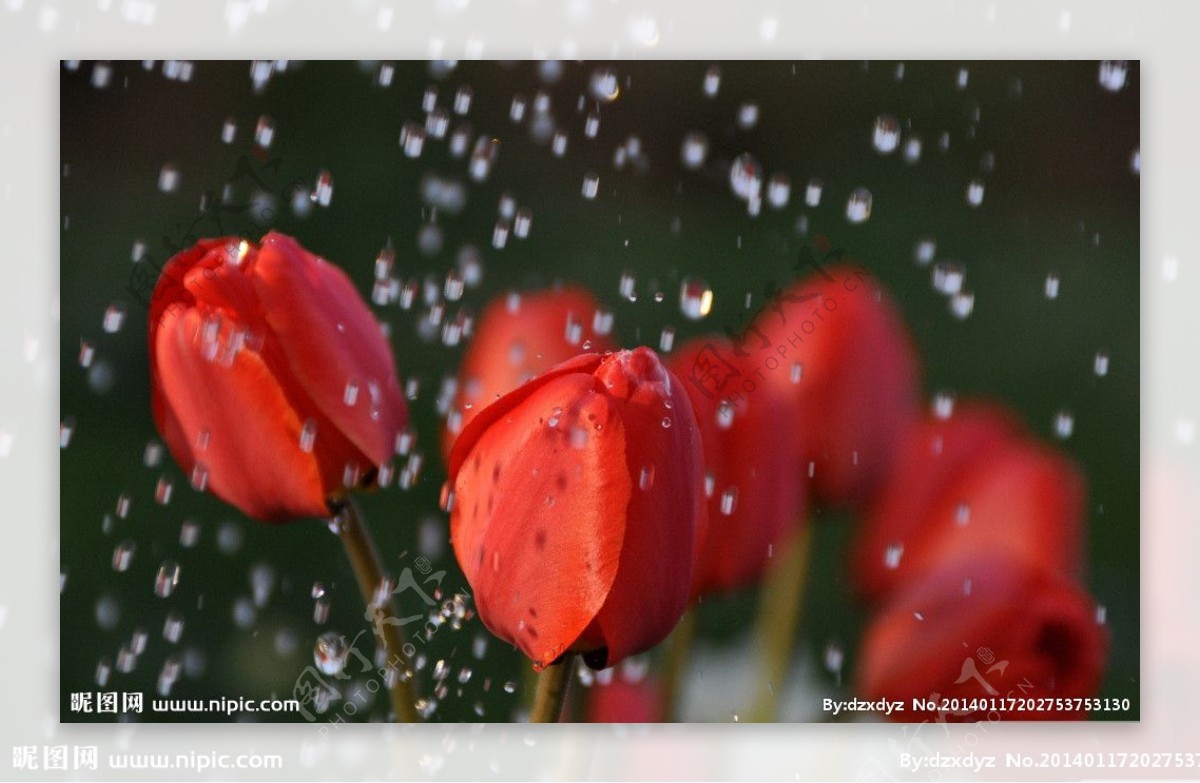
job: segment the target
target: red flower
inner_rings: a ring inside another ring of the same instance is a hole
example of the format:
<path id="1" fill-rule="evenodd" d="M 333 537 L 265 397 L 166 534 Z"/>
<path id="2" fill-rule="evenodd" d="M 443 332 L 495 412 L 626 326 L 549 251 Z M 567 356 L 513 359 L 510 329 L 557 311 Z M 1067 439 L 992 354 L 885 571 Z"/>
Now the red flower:
<path id="1" fill-rule="evenodd" d="M 909 426 L 892 475 L 866 513 L 852 551 L 852 572 L 857 588 L 866 596 L 875 598 L 948 562 L 981 554 L 1025 562 L 1074 577 L 1082 564 L 1084 481 L 1077 468 L 1067 459 L 1022 434 L 1013 418 L 995 406 L 964 405 L 946 420 L 931 418 Z"/>
<path id="2" fill-rule="evenodd" d="M 802 475 L 807 475 L 809 462 L 813 463 L 813 488 L 816 499 L 836 504 L 858 504 L 867 498 L 887 473 L 899 435 L 916 409 L 918 366 L 915 350 L 899 311 L 865 269 L 837 266 L 811 276 L 774 295 L 741 337 L 741 351 L 748 354 L 739 364 L 738 388 L 749 397 L 763 385 L 782 387 L 793 399 L 790 409 L 803 430 L 805 450 Z"/>
<path id="3" fill-rule="evenodd" d="M 985 551 L 970 559 L 951 560 L 897 591 L 870 624 L 863 638 L 857 672 L 858 691 L 862 698 L 900 700 L 906 711 L 891 714 L 893 720 L 908 722 L 928 720 L 972 721 L 1000 719 L 1081 719 L 1084 713 L 1068 702 L 1045 702 L 1049 710 L 1028 709 L 1031 703 L 1020 699 L 1091 697 L 1099 688 L 1107 656 L 1108 636 L 1090 599 L 1073 579 L 1002 552 L 992 555 Z M 931 709 L 914 708 L 913 699 L 952 700 Z M 992 712 L 993 702 L 978 700 L 1012 698 L 1003 711 Z"/>
<path id="4" fill-rule="evenodd" d="M 234 237 L 205 240 L 173 257 L 165 266 L 151 302 L 149 329 L 152 413 L 159 430 L 175 458 L 199 489 L 208 489 L 252 517 L 277 523 L 298 517 L 329 515 L 328 500 L 348 487 L 372 483 L 376 469 L 392 455 L 396 436 L 407 424 L 407 413 L 388 343 L 348 277 L 336 267 L 306 251 L 291 238 L 272 231 L 259 247 Z"/>
<path id="5" fill-rule="evenodd" d="M 581 652 L 590 666 L 604 667 L 657 644 L 673 629 L 688 602 L 700 502 L 701 454 L 698 430 L 685 391 L 650 349 L 640 348 L 605 355 L 584 354 L 561 364 L 483 409 L 460 435 L 450 458 L 450 484 L 453 489 L 451 532 L 456 557 L 470 583 L 481 619 L 497 636 L 519 647 L 541 669 L 569 651 Z"/>
<path id="6" fill-rule="evenodd" d="M 617 673 L 609 683 L 596 682 L 587 692 L 586 721 L 593 723 L 654 723 L 663 721 L 661 685 L 658 681 L 650 677 L 637 680 L 629 680 Z"/>
<path id="7" fill-rule="evenodd" d="M 711 365 L 723 356 L 733 356 L 733 344 L 727 340 L 718 338 L 688 342 L 670 359 L 669 366 L 684 382 L 700 431 L 704 451 L 705 505 L 693 585 L 694 595 L 731 590 L 755 583 L 776 556 L 780 556 L 805 519 L 806 483 L 797 476 L 801 462 L 801 440 L 794 418 L 780 414 L 786 404 L 778 387 L 767 385 L 753 393 L 740 393 Z"/>
<path id="8" fill-rule="evenodd" d="M 532 378 L 581 353 L 609 351 L 616 347 L 608 336 L 596 330 L 597 313 L 602 310 L 590 293 L 576 286 L 541 291 L 509 294 L 493 301 L 484 312 L 461 365 L 456 392 L 442 436 L 442 450 L 447 459 L 457 436 L 483 408 Z"/>

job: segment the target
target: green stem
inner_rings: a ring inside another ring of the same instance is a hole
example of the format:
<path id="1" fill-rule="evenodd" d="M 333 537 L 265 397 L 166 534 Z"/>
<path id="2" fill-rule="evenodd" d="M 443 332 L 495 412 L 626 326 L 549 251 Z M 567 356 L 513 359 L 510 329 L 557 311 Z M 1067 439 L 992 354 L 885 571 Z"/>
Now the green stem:
<path id="1" fill-rule="evenodd" d="M 336 517 L 337 530 L 357 579 L 359 588 L 371 612 L 376 618 L 375 625 L 377 632 L 381 631 L 389 671 L 387 676 L 394 720 L 409 723 L 418 722 L 413 685 L 408 678 L 408 662 L 403 651 L 403 643 L 390 592 L 380 602 L 381 587 L 384 581 L 384 571 L 379 555 L 362 514 L 353 500 L 347 496 L 342 510 Z"/>
<path id="2" fill-rule="evenodd" d="M 693 606 L 686 611 L 665 645 L 665 656 L 663 664 L 661 702 L 660 713 L 662 721 L 669 722 L 676 720 L 677 704 L 695 634 L 697 609 Z"/>
<path id="3" fill-rule="evenodd" d="M 794 538 L 781 560 L 767 573 L 761 590 L 754 637 L 758 642 L 760 685 L 756 694 L 756 700 L 746 718 L 752 722 L 773 722 L 777 718 L 779 698 L 786 680 L 802 611 L 813 525 L 809 522 Z"/>
<path id="4" fill-rule="evenodd" d="M 569 652 L 557 662 L 544 668 L 538 675 L 533 705 L 529 719 L 531 723 L 554 723 L 559 722 L 570 683 L 576 656 Z"/>

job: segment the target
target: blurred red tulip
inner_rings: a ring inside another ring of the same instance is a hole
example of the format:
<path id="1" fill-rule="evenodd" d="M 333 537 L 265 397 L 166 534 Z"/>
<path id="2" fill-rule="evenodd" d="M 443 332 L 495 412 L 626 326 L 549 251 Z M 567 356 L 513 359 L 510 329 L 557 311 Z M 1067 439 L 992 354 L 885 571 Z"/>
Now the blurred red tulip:
<path id="1" fill-rule="evenodd" d="M 987 554 L 1077 576 L 1082 564 L 1084 481 L 1078 469 L 1066 458 L 1024 435 L 1013 418 L 995 406 L 965 405 L 947 419 L 928 418 L 909 428 L 892 474 L 862 520 L 852 551 L 852 575 L 858 590 L 867 598 L 875 598 L 954 560 Z"/>
<path id="2" fill-rule="evenodd" d="M 329 514 L 328 501 L 346 488 L 372 483 L 377 468 L 393 454 L 395 437 L 407 424 L 407 408 L 397 380 L 392 354 L 377 322 L 343 271 L 306 251 L 290 237 L 271 232 L 257 246 L 234 237 L 205 240 L 173 257 L 165 266 L 151 301 L 149 336 L 152 411 L 156 425 L 175 458 L 199 489 L 207 489 L 252 517 L 273 522 Z"/>
<path id="3" fill-rule="evenodd" d="M 650 677 L 630 681 L 618 673 L 607 683 L 596 682 L 587 692 L 586 721 L 593 723 L 654 723 L 663 721 L 661 685 L 658 681 Z"/>
<path id="4" fill-rule="evenodd" d="M 456 392 L 442 435 L 442 454 L 448 458 L 456 437 L 483 408 L 537 375 L 580 353 L 609 351 L 616 347 L 607 334 L 612 325 L 603 325 L 602 309 L 589 292 L 577 287 L 564 287 L 531 292 L 511 293 L 494 300 L 484 311 L 461 364 Z"/>
<path id="5" fill-rule="evenodd" d="M 864 501 L 887 474 L 899 436 L 917 408 L 918 361 L 910 335 L 898 309 L 865 269 L 838 265 L 827 268 L 776 293 L 742 335 L 740 349 L 746 355 L 736 364 L 742 377 L 735 382 L 745 396 L 755 395 L 763 384 L 782 388 L 793 396 L 792 411 L 804 433 L 805 452 L 801 475 L 807 475 L 811 461 L 814 499 L 840 505 L 856 505 Z"/>
<path id="6" fill-rule="evenodd" d="M 691 406 L 681 384 L 648 348 L 606 354 L 584 354 L 561 364 L 483 409 L 463 432 L 451 453 L 452 541 L 457 558 L 470 584 L 481 619 L 497 636 L 519 647 L 541 669 L 569 651 L 583 653 L 588 664 L 599 669 L 657 644 L 673 629 L 688 602 L 700 505 L 701 445 Z"/>
<path id="7" fill-rule="evenodd" d="M 767 385 L 751 393 L 730 398 L 721 387 L 720 377 L 707 371 L 714 357 L 733 355 L 732 342 L 721 338 L 693 340 L 680 348 L 669 361 L 670 369 L 683 380 L 700 430 L 704 453 L 704 509 L 692 592 L 697 596 L 740 588 L 755 583 L 776 555 L 781 556 L 804 520 L 807 484 L 797 476 L 801 460 L 801 436 L 794 416 L 782 414 L 787 401 L 776 387 Z"/>
<path id="8" fill-rule="evenodd" d="M 889 717 L 903 722 L 1056 719 L 1079 719 L 1086 716 L 1077 703 L 1044 702 L 1041 709 L 1020 699 L 1093 697 L 1098 691 L 1107 658 L 1108 635 L 1091 600 L 1073 580 L 1057 572 L 1003 553 L 984 552 L 972 559 L 951 560 L 901 588 L 891 596 L 867 628 L 862 641 L 857 671 L 858 695 L 869 700 L 901 700 L 905 710 Z M 914 706 L 913 699 L 933 699 L 935 707 Z M 1006 700 L 1003 710 L 992 711 L 999 700 Z"/>

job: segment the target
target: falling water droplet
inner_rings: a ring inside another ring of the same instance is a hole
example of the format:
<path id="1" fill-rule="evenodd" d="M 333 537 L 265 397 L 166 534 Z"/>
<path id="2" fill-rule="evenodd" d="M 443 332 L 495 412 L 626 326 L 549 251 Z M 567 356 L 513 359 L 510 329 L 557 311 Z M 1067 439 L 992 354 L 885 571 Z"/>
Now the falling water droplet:
<path id="1" fill-rule="evenodd" d="M 178 563 L 171 560 L 166 560 L 160 566 L 155 577 L 154 590 L 155 595 L 161 598 L 168 597 L 172 595 L 178 584 L 180 573 L 180 567 Z"/>
<path id="2" fill-rule="evenodd" d="M 598 192 L 599 180 L 599 176 L 589 171 L 583 178 L 582 193 L 585 198 L 591 200 L 595 198 Z"/>
<path id="3" fill-rule="evenodd" d="M 1125 85 L 1128 73 L 1128 62 L 1119 60 L 1107 60 L 1100 63 L 1098 76 L 1101 87 L 1110 92 L 1119 92 Z"/>
<path id="4" fill-rule="evenodd" d="M 900 125 L 897 119 L 889 114 L 882 114 L 876 117 L 873 134 L 873 145 L 876 151 L 885 155 L 891 154 L 899 146 L 900 136 Z"/>
<path id="5" fill-rule="evenodd" d="M 1072 435 L 1074 426 L 1074 417 L 1072 413 L 1066 409 L 1062 409 L 1055 414 L 1054 423 L 1054 430 L 1057 437 L 1064 440 L 1068 438 Z"/>
<path id="6" fill-rule="evenodd" d="M 114 571 L 120 572 L 124 572 L 128 570 L 133 560 L 136 550 L 136 544 L 131 540 L 126 539 L 120 542 L 114 549 L 112 557 L 112 567 Z"/>
<path id="7" fill-rule="evenodd" d="M 328 631 L 319 635 L 314 646 L 314 661 L 319 671 L 328 675 L 340 675 L 344 669 L 349 650 L 349 646 L 343 636 L 334 631 Z"/>
<path id="8" fill-rule="evenodd" d="M 680 308 L 683 315 L 690 320 L 700 320 L 711 312 L 713 301 L 713 291 L 707 283 L 699 278 L 686 277 L 681 281 L 680 296 Z"/>
<path id="9" fill-rule="evenodd" d="M 967 203 L 973 207 L 977 207 L 981 205 L 984 199 L 985 189 L 984 182 L 980 179 L 973 179 L 968 184 L 966 192 Z"/>
<path id="10" fill-rule="evenodd" d="M 1095 354 L 1093 368 L 1094 374 L 1098 377 L 1103 377 L 1107 375 L 1109 367 L 1109 356 L 1107 352 L 1103 351 L 1099 351 Z"/>
<path id="11" fill-rule="evenodd" d="M 859 187 L 852 191 L 848 199 L 846 209 L 846 217 L 849 222 L 856 224 L 860 224 L 867 221 L 871 215 L 873 197 L 869 190 Z"/>

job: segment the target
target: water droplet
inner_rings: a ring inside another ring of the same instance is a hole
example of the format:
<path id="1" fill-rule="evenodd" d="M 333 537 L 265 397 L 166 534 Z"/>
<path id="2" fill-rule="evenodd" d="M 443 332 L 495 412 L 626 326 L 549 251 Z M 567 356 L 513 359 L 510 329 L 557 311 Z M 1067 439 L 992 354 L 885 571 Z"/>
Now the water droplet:
<path id="1" fill-rule="evenodd" d="M 589 82 L 589 91 L 593 98 L 604 103 L 611 103 L 619 97 L 620 91 L 619 78 L 614 68 L 604 66 L 596 69 L 592 72 Z"/>
<path id="2" fill-rule="evenodd" d="M 328 631 L 319 635 L 314 645 L 314 662 L 319 671 L 328 675 L 339 675 L 343 672 L 349 651 L 349 646 L 343 636 L 334 631 Z"/>
<path id="3" fill-rule="evenodd" d="M 841 673 L 844 661 L 844 652 L 842 647 L 835 642 L 831 642 L 826 645 L 824 653 L 824 664 L 827 671 L 836 674 Z"/>
<path id="4" fill-rule="evenodd" d="M 932 262 L 936 254 L 937 245 L 936 240 L 930 237 L 922 237 L 916 244 L 914 251 L 914 258 L 917 263 L 921 265 L 927 265 Z"/>
<path id="5" fill-rule="evenodd" d="M 270 117 L 266 115 L 261 115 L 257 121 L 254 134 L 255 143 L 264 149 L 269 148 L 274 138 L 275 128 L 274 120 Z"/>
<path id="6" fill-rule="evenodd" d="M 584 176 L 582 188 L 582 193 L 585 198 L 590 200 L 595 198 L 598 192 L 599 180 L 599 175 L 589 172 Z"/>
<path id="7" fill-rule="evenodd" d="M 653 487 L 655 476 L 655 469 L 653 465 L 650 465 L 641 467 L 638 485 L 641 490 L 647 491 Z"/>
<path id="8" fill-rule="evenodd" d="M 922 140 L 920 136 L 914 134 L 905 139 L 902 155 L 905 162 L 910 165 L 914 165 L 919 162 L 922 151 Z"/>
<path id="9" fill-rule="evenodd" d="M 973 207 L 977 207 L 981 205 L 984 199 L 985 187 L 984 182 L 980 179 L 973 179 L 968 184 L 966 192 L 967 203 Z"/>
<path id="10" fill-rule="evenodd" d="M 710 98 L 716 96 L 719 90 L 721 78 L 721 69 L 716 65 L 712 65 L 706 72 L 703 81 L 703 90 L 705 95 Z"/>
<path id="11" fill-rule="evenodd" d="M 94 615 L 97 626 L 103 630 L 113 630 L 120 621 L 120 606 L 116 598 L 111 594 L 104 594 L 97 599 L 94 610 Z"/>
<path id="12" fill-rule="evenodd" d="M 114 303 L 107 308 L 104 313 L 102 325 L 105 332 L 111 334 L 118 333 L 123 327 L 126 315 L 125 306 L 119 303 Z M 81 348 L 81 365 L 86 367 L 91 364 L 92 355 L 94 355 L 94 349 L 87 345 L 86 357 L 84 349 Z"/>
<path id="13" fill-rule="evenodd" d="M 711 312 L 713 301 L 713 291 L 707 283 L 699 278 L 686 277 L 681 281 L 680 296 L 680 308 L 683 315 L 690 320 L 700 320 Z"/>
<path id="14" fill-rule="evenodd" d="M 521 207 L 516 213 L 513 225 L 513 234 L 518 238 L 523 239 L 528 236 L 531 225 L 533 214 L 532 210 L 527 207 Z"/>
<path id="15" fill-rule="evenodd" d="M 759 107 L 757 103 L 750 102 L 740 105 L 737 116 L 737 124 L 741 130 L 749 130 L 754 128 L 758 121 L 759 117 Z"/>
<path id="16" fill-rule="evenodd" d="M 733 161 L 730 171 L 730 185 L 735 195 L 744 200 L 750 200 L 759 196 L 763 182 L 763 175 L 761 167 L 757 160 L 750 153 L 743 153 Z"/>
<path id="17" fill-rule="evenodd" d="M 160 565 L 155 578 L 154 589 L 155 595 L 161 598 L 168 597 L 172 595 L 178 584 L 180 573 L 180 567 L 178 563 L 171 560 L 167 560 Z"/>
<path id="18" fill-rule="evenodd" d="M 846 209 L 846 217 L 849 222 L 856 224 L 863 223 L 870 218 L 872 207 L 872 195 L 868 189 L 859 187 L 852 191 L 848 199 Z"/>
<path id="19" fill-rule="evenodd" d="M 469 86 L 464 85 L 459 88 L 456 93 L 453 102 L 453 109 L 456 114 L 462 115 L 466 115 L 469 111 L 473 97 L 473 89 Z"/>
<path id="20" fill-rule="evenodd" d="M 320 207 L 328 207 L 331 202 L 333 187 L 333 178 L 331 172 L 323 168 L 318 174 L 313 192 L 311 197 Z"/>
<path id="21" fill-rule="evenodd" d="M 233 601 L 231 612 L 234 626 L 242 630 L 246 630 L 252 627 L 255 623 L 257 616 L 257 611 L 253 603 L 249 597 L 245 596 L 240 596 Z"/>
<path id="22" fill-rule="evenodd" d="M 681 149 L 681 162 L 685 169 L 692 170 L 698 170 L 703 166 L 708 156 L 709 142 L 707 136 L 697 131 L 691 131 L 684 136 Z"/>
<path id="23" fill-rule="evenodd" d="M 1109 356 L 1107 352 L 1099 351 L 1095 354 L 1093 368 L 1094 374 L 1098 377 L 1103 377 L 1107 375 L 1109 366 Z"/>
<path id="24" fill-rule="evenodd" d="M 972 292 L 964 290 L 956 293 L 951 296 L 949 302 L 949 307 L 953 316 L 959 320 L 964 320 L 970 316 L 973 310 L 975 297 Z"/>
<path id="25" fill-rule="evenodd" d="M 884 566 L 889 570 L 895 570 L 899 567 L 904 551 L 904 545 L 897 543 L 887 545 L 884 555 Z"/>
<path id="26" fill-rule="evenodd" d="M 736 487 L 729 487 L 722 492 L 719 503 L 720 513 L 725 516 L 729 516 L 733 514 L 736 508 L 738 492 Z"/>
<path id="27" fill-rule="evenodd" d="M 880 114 L 875 121 L 873 135 L 873 145 L 876 151 L 882 154 L 887 155 L 895 151 L 899 145 L 900 137 L 900 125 L 897 119 L 889 114 Z"/>
<path id="28" fill-rule="evenodd" d="M 219 551 L 226 555 L 232 555 L 241 549 L 243 535 L 241 530 L 235 522 L 227 521 L 220 525 L 217 532 L 217 546 Z"/>
<path id="29" fill-rule="evenodd" d="M 522 121 L 525 115 L 527 106 L 526 98 L 519 94 L 514 96 L 511 102 L 509 114 L 511 121 L 518 123 Z"/>
<path id="30" fill-rule="evenodd" d="M 786 206 L 790 198 L 790 194 L 791 186 L 789 177 L 783 173 L 776 173 L 768 179 L 767 196 L 768 203 L 775 209 L 781 209 Z"/>
<path id="31" fill-rule="evenodd" d="M 955 402 L 955 396 L 953 392 L 947 391 L 940 391 L 934 395 L 932 408 L 934 417 L 940 420 L 948 420 L 953 414 Z"/>
<path id="32" fill-rule="evenodd" d="M 961 292 L 965 279 L 965 267 L 958 263 L 950 261 L 944 261 L 933 264 L 932 279 L 933 288 L 940 293 L 947 295 L 951 295 Z"/>
<path id="33" fill-rule="evenodd" d="M 162 632 L 163 639 L 172 644 L 178 643 L 182 636 L 185 622 L 183 617 L 179 612 L 172 610 L 166 615 Z"/>
<path id="34" fill-rule="evenodd" d="M 410 122 L 405 122 L 402 127 L 399 139 L 399 144 L 408 158 L 416 158 L 421 155 L 427 134 L 423 126 Z"/>
<path id="35" fill-rule="evenodd" d="M 114 549 L 112 557 L 112 567 L 114 571 L 120 572 L 124 572 L 128 570 L 136 552 L 136 544 L 131 540 L 126 539 L 120 542 Z"/>
<path id="36" fill-rule="evenodd" d="M 1044 285 L 1044 293 L 1046 298 L 1052 300 L 1056 299 L 1059 294 L 1060 280 L 1057 273 L 1051 272 L 1046 277 Z"/>
<path id="37" fill-rule="evenodd" d="M 1140 175 L 1140 148 L 1135 148 L 1130 155 L 1129 164 L 1130 171 L 1135 175 Z"/>
<path id="38" fill-rule="evenodd" d="M 955 521 L 958 526 L 965 526 L 969 523 L 971 514 L 970 507 L 967 503 L 961 503 L 956 507 L 955 514 Z"/>
<path id="39" fill-rule="evenodd" d="M 1057 412 L 1054 419 L 1054 432 L 1057 437 L 1064 440 L 1068 438 L 1072 435 L 1074 426 L 1074 419 L 1073 414 L 1069 411 L 1064 409 Z"/>
<path id="40" fill-rule="evenodd" d="M 302 427 L 299 438 L 299 445 L 301 450 L 307 453 L 311 453 L 314 446 L 317 433 L 317 423 L 315 419 L 307 418 Z"/>
<path id="41" fill-rule="evenodd" d="M 1099 83 L 1104 90 L 1111 92 L 1118 92 L 1125 86 L 1128 73 L 1128 62 L 1119 60 L 1108 60 L 1100 62 L 1099 71 Z"/>
<path id="42" fill-rule="evenodd" d="M 180 180 L 180 175 L 179 171 L 175 165 L 169 163 L 162 166 L 160 171 L 158 181 L 158 187 L 161 192 L 168 193 L 175 192 L 178 188 Z"/>

